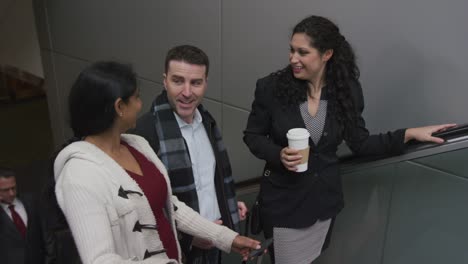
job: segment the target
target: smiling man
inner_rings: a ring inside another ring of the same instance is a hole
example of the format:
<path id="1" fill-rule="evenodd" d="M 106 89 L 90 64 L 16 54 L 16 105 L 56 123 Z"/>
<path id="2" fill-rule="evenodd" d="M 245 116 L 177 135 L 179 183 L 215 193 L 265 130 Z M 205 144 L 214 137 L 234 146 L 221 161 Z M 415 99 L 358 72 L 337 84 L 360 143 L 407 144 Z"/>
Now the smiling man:
<path id="1" fill-rule="evenodd" d="M 176 46 L 168 51 L 165 62 L 165 72 L 162 77 L 165 89 L 154 101 L 149 112 L 143 115 L 138 121 L 134 133 L 145 137 L 166 166 L 171 182 L 173 192 L 179 199 L 198 212 L 205 218 L 233 229 L 238 229 L 238 221 L 245 219 L 247 209 L 244 202 L 236 202 L 234 184 L 229 159 L 219 130 L 214 119 L 201 103 L 207 89 L 208 82 L 209 60 L 206 54 L 198 48 L 190 45 Z M 221 254 L 209 241 L 205 241 L 182 234 L 180 242 L 187 263 L 220 263 Z"/>

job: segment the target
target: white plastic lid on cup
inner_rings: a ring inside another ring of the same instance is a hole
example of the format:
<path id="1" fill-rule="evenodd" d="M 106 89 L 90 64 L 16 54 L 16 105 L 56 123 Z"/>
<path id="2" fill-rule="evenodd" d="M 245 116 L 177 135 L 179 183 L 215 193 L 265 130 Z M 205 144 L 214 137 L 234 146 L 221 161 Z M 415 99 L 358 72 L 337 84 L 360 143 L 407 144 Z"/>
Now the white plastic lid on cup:
<path id="1" fill-rule="evenodd" d="M 289 130 L 286 136 L 287 136 L 288 142 L 289 147 L 295 149 L 299 150 L 307 148 L 309 145 L 309 139 L 310 135 L 307 129 L 303 128 L 294 128 Z"/>
<path id="2" fill-rule="evenodd" d="M 287 131 L 287 138 L 293 140 L 300 140 L 305 139 L 310 137 L 310 134 L 307 129 L 303 128 L 294 128 Z"/>
<path id="3" fill-rule="evenodd" d="M 309 145 L 309 139 L 310 135 L 307 129 L 303 128 L 294 128 L 289 130 L 287 134 L 288 142 L 289 147 L 295 149 L 299 150 L 307 148 Z"/>

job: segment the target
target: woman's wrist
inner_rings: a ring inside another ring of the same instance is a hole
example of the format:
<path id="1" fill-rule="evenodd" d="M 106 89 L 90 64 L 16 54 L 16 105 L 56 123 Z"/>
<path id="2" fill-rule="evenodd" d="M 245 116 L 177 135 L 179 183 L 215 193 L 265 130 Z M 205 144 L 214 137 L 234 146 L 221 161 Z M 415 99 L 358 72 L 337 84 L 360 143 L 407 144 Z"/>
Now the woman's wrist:
<path id="1" fill-rule="evenodd" d="M 405 130 L 404 141 L 404 143 L 406 143 L 411 140 L 414 139 L 414 130 L 413 128 L 409 128 Z"/>

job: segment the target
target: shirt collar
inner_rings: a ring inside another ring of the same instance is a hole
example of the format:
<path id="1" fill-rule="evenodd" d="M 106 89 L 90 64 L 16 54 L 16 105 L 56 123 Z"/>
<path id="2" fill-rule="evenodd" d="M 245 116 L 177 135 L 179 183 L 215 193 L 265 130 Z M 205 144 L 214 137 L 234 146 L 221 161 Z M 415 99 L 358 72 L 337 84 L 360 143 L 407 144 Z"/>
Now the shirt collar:
<path id="1" fill-rule="evenodd" d="M 9 204 L 5 204 L 7 203 L 0 202 L 0 204 L 4 210 L 9 210 L 9 208 L 7 208 L 11 205 Z M 18 198 L 15 198 L 12 203 L 12 206 L 13 204 L 16 208 L 18 205 Z"/>
<path id="2" fill-rule="evenodd" d="M 182 128 L 188 126 L 193 126 L 194 128 L 201 124 L 202 122 L 202 117 L 198 109 L 196 107 L 194 114 L 193 122 L 190 124 L 186 122 L 181 118 L 179 116 L 176 112 L 173 112 L 179 126 L 179 128 Z"/>

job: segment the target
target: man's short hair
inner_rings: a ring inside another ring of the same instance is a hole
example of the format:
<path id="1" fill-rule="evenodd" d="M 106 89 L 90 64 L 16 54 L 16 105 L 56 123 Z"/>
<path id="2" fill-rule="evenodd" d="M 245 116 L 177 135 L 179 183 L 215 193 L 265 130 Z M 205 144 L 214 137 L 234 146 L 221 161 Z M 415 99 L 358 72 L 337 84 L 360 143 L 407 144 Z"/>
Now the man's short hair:
<path id="1" fill-rule="evenodd" d="M 0 177 L 7 178 L 15 177 L 16 176 L 13 170 L 9 168 L 4 167 L 0 167 Z"/>
<path id="2" fill-rule="evenodd" d="M 198 48 L 194 46 L 188 45 L 180 45 L 182 46 L 177 46 L 170 49 L 167 53 L 165 61 L 165 73 L 167 74 L 169 66 L 170 61 L 182 61 L 187 63 L 196 65 L 205 66 L 206 70 L 205 73 L 206 78 L 208 76 L 209 68 L 209 61 L 208 57 L 205 52 Z"/>

